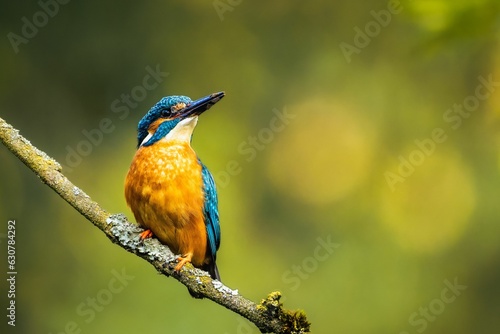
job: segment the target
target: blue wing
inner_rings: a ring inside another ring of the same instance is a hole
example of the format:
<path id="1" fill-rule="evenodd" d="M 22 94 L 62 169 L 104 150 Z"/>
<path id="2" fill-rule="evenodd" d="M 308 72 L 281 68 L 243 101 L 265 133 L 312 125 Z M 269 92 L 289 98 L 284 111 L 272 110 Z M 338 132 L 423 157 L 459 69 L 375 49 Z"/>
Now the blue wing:
<path id="1" fill-rule="evenodd" d="M 216 273 L 218 277 L 218 272 L 215 263 L 216 257 L 216 253 L 220 245 L 220 229 L 218 207 L 218 201 L 216 187 L 213 177 L 204 164 L 200 162 L 202 169 L 202 176 L 203 180 L 205 197 L 204 202 L 204 215 L 208 241 L 208 249 L 210 252 L 212 259 L 213 268 L 209 268 Z"/>

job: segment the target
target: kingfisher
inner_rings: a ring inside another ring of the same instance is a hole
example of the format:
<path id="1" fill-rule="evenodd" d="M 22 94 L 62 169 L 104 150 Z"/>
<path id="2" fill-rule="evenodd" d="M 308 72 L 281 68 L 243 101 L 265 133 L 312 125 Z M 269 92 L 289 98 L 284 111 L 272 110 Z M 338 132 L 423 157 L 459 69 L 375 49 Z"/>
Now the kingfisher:
<path id="1" fill-rule="evenodd" d="M 138 124 L 137 149 L 125 180 L 125 194 L 126 200 L 138 224 L 146 230 L 139 237 L 143 239 L 155 236 L 176 254 L 180 254 L 174 270 L 179 271 L 187 263 L 191 263 L 195 266 L 208 272 L 212 278 L 221 281 L 216 262 L 216 254 L 220 245 L 220 228 L 218 208 L 218 198 L 214 178 L 206 167 L 200 160 L 191 146 L 192 135 L 198 121 L 198 117 L 225 96 L 225 92 L 218 92 L 193 101 L 188 96 L 172 96 L 164 97 L 150 109 Z"/>

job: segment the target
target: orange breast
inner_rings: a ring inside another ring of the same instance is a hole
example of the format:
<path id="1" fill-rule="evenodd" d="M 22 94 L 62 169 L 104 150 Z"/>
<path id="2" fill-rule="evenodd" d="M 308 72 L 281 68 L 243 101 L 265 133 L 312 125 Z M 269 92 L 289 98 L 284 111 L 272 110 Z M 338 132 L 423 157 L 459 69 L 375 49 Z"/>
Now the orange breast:
<path id="1" fill-rule="evenodd" d="M 192 263 L 196 266 L 200 266 L 208 261 L 206 257 L 207 239 L 203 213 L 204 198 L 201 168 L 196 155 L 188 143 L 160 141 L 150 146 L 141 147 L 137 150 L 125 181 L 125 196 L 138 224 L 145 228 L 149 228 L 160 241 L 168 246 L 175 253 L 183 255 L 193 253 Z"/>

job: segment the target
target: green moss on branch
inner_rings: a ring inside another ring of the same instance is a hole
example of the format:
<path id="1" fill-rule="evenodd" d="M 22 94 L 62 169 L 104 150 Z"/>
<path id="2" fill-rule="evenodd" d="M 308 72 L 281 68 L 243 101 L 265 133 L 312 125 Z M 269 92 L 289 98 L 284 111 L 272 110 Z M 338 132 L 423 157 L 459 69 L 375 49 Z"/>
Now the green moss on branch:
<path id="1" fill-rule="evenodd" d="M 62 173 L 61 165 L 49 156 L 32 145 L 28 140 L 21 136 L 17 130 L 0 118 L 0 141 L 44 182 L 86 218 L 102 231 L 112 242 L 144 259 L 155 267 L 157 271 L 167 276 L 171 276 L 183 284 L 191 291 L 201 298 L 207 298 L 244 317 L 255 324 L 262 333 L 305 333 L 310 331 L 310 325 L 303 311 L 290 311 L 283 308 L 280 302 L 281 294 L 277 292 L 273 292 L 258 305 L 240 295 L 237 290 L 233 290 L 216 280 L 212 280 L 207 273 L 188 264 L 184 266 L 180 272 L 173 271 L 177 256 L 155 238 L 143 240 L 139 240 L 139 235 L 143 230 L 138 226 L 129 222 L 123 214 L 111 215 L 95 202 L 83 191 L 68 180 Z"/>

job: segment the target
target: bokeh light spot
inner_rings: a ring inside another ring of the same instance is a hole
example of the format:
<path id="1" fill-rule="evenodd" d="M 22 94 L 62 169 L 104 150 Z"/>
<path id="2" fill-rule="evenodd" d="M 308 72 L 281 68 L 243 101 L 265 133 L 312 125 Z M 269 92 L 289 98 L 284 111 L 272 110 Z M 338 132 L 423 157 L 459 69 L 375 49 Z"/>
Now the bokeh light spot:
<path id="1" fill-rule="evenodd" d="M 458 154 L 444 151 L 445 147 L 438 147 L 435 153 L 426 158 L 422 165 L 415 167 L 414 173 L 405 178 L 404 182 L 397 185 L 392 192 L 389 187 L 383 189 L 381 196 L 381 210 L 382 222 L 392 233 L 400 245 L 404 248 L 418 252 L 431 253 L 444 249 L 454 244 L 463 234 L 466 229 L 475 206 L 475 190 L 470 174 Z M 398 165 L 394 165 L 388 170 L 397 170 Z"/>
<path id="2" fill-rule="evenodd" d="M 268 175 L 273 185 L 285 193 L 302 201 L 318 205 L 330 203 L 344 197 L 363 183 L 370 171 L 375 141 L 373 129 L 369 124 L 356 114 L 352 107 L 347 107 L 336 102 L 319 99 L 314 99 L 289 109 L 297 115 L 295 123 L 277 136 L 276 142 L 272 146 L 267 168 Z"/>

